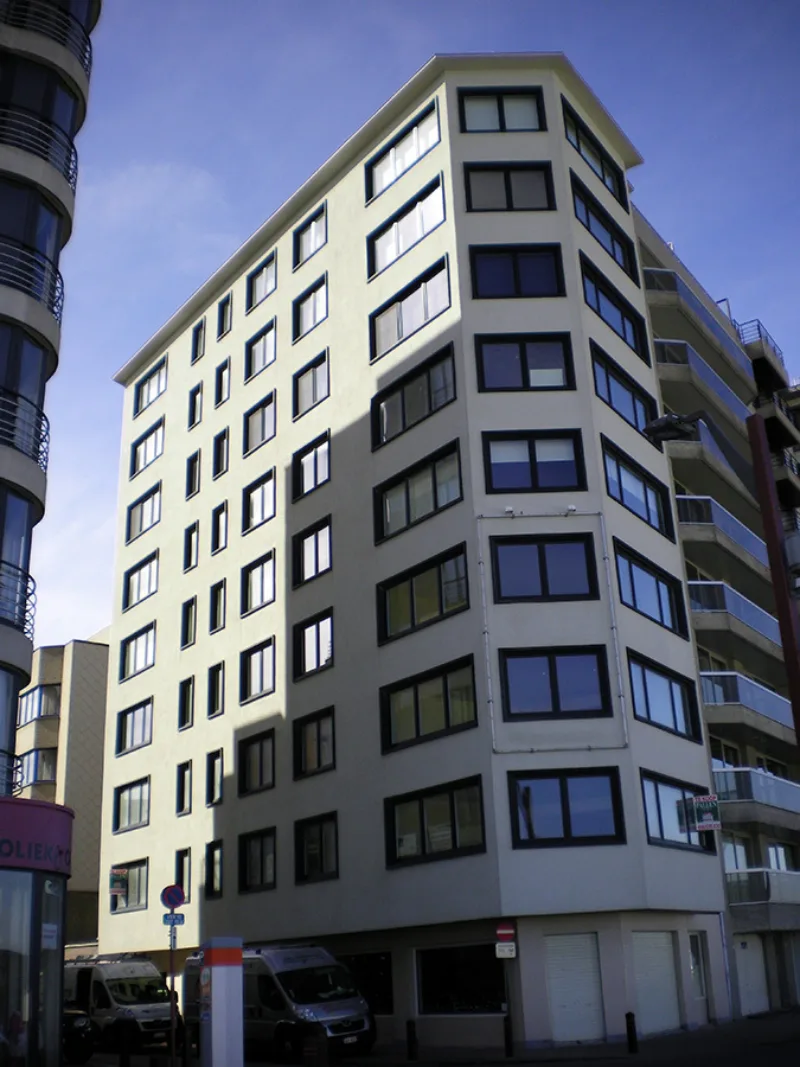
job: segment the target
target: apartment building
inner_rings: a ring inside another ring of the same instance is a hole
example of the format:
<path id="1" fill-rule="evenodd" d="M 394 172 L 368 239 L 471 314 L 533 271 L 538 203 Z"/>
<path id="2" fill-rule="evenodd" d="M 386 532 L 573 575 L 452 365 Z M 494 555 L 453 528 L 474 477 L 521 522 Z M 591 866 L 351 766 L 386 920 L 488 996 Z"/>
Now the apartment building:
<path id="1" fill-rule="evenodd" d="M 117 373 L 125 393 L 104 773 L 101 871 L 112 887 L 100 906 L 100 951 L 147 950 L 167 963 L 159 891 L 178 880 L 188 895 L 178 946 L 188 952 L 213 935 L 322 941 L 350 963 L 375 1010 L 381 1041 L 398 1041 L 413 1018 L 423 1043 L 500 1045 L 507 1006 L 517 1045 L 620 1038 L 630 1010 L 644 1035 L 731 1016 L 722 858 L 716 834 L 698 829 L 693 799 L 714 791 L 697 676 L 692 605 L 684 578 L 684 524 L 671 487 L 678 454 L 642 432 L 664 410 L 645 268 L 660 266 L 641 251 L 626 175 L 642 158 L 564 56 L 528 55 L 434 57 L 282 206 Z M 515 927 L 516 958 L 496 959 L 496 927 L 509 920 Z"/>

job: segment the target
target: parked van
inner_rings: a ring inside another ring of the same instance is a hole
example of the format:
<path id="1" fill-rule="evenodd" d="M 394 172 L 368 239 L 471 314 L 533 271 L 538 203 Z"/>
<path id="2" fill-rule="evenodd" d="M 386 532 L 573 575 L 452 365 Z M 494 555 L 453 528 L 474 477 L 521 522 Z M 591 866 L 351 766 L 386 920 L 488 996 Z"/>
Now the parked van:
<path id="1" fill-rule="evenodd" d="M 375 1042 L 375 1026 L 367 1003 L 357 988 L 351 973 L 324 948 L 315 946 L 262 946 L 243 950 L 244 1037 L 246 1042 L 280 1055 L 301 1055 L 304 1024 L 318 1024 L 323 1027 L 330 1046 L 342 1046 L 353 1051 L 368 1051 Z M 203 967 L 202 952 L 187 958 L 185 966 L 183 1002 L 186 1027 L 196 1036 L 199 1026 L 200 973 Z"/>
<path id="2" fill-rule="evenodd" d="M 89 1013 L 92 1023 L 99 1029 L 101 1044 L 117 1047 L 122 1040 L 138 1045 L 162 1042 L 169 1038 L 171 1024 L 170 993 L 161 974 L 152 961 L 145 957 L 132 954 L 124 954 L 116 956 L 92 956 L 66 961 L 64 973 L 64 1001 Z"/>

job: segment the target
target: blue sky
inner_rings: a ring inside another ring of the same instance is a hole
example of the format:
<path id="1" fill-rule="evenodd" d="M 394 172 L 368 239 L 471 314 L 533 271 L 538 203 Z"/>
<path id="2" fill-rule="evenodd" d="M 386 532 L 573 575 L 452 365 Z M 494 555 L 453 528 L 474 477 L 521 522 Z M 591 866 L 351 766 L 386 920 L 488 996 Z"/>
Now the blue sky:
<path id="1" fill-rule="evenodd" d="M 736 319 L 761 318 L 783 349 L 792 374 L 800 374 L 800 307 L 796 250 L 800 224 L 798 99 L 800 95 L 800 4 L 795 0 L 234 0 L 106 0 L 94 38 L 95 58 L 88 120 L 78 139 L 80 172 L 75 233 L 61 259 L 67 294 L 60 369 L 48 387 L 47 408 L 53 430 L 47 513 L 35 534 L 32 570 L 38 584 L 37 645 L 89 636 L 110 620 L 122 390 L 110 377 L 247 236 L 435 52 L 564 51 L 646 158 L 631 175 L 635 201 L 715 298 L 728 297 Z"/>

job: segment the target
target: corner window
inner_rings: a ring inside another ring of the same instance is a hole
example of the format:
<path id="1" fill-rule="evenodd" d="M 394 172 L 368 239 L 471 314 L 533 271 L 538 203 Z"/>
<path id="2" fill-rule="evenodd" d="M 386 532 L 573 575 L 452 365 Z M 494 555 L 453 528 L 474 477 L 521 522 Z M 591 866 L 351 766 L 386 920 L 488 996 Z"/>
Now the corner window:
<path id="1" fill-rule="evenodd" d="M 327 516 L 312 526 L 305 529 L 293 537 L 293 585 L 297 587 L 330 570 L 332 566 L 331 517 Z"/>
<path id="2" fill-rule="evenodd" d="M 223 893 L 223 843 L 220 839 L 207 843 L 205 853 L 205 880 L 204 891 L 206 899 L 219 899 Z"/>
<path id="3" fill-rule="evenodd" d="M 224 579 L 211 586 L 209 598 L 209 632 L 214 633 L 225 627 L 226 605 L 226 585 Z"/>
<path id="4" fill-rule="evenodd" d="M 293 238 L 293 267 L 298 268 L 327 243 L 327 221 L 326 206 L 322 205 L 310 218 L 294 231 Z"/>
<path id="5" fill-rule="evenodd" d="M 245 344 L 245 381 L 248 381 L 272 364 L 276 358 L 276 324 L 274 319 Z"/>
<path id="6" fill-rule="evenodd" d="M 450 307 L 450 294 L 447 261 L 442 260 L 395 296 L 370 316 L 371 348 L 371 359 L 376 360 L 404 341 Z"/>
<path id="7" fill-rule="evenodd" d="M 156 624 L 153 622 L 136 633 L 126 638 L 121 642 L 120 663 L 120 680 L 125 680 L 153 666 L 155 662 L 156 646 Z"/>
<path id="8" fill-rule="evenodd" d="M 558 297 L 565 295 L 560 245 L 524 245 L 496 246 L 470 246 L 473 299 L 484 299 Z"/>
<path id="9" fill-rule="evenodd" d="M 242 569 L 241 576 L 241 614 L 245 615 L 257 610 L 273 602 L 275 598 L 275 569 L 274 556 L 272 552 L 268 552 Z"/>
<path id="10" fill-rule="evenodd" d="M 338 835 L 337 814 L 334 812 L 295 822 L 295 884 L 303 884 L 338 878 Z"/>
<path id="11" fill-rule="evenodd" d="M 658 776 L 643 771 L 641 776 L 648 841 L 652 844 L 681 846 L 713 853 L 715 849 L 714 832 L 697 832 L 695 821 L 693 798 L 697 795 L 707 795 L 709 790 Z"/>
<path id="12" fill-rule="evenodd" d="M 416 792 L 388 798 L 384 802 L 386 845 L 386 863 L 389 868 L 427 860 L 438 860 L 485 852 L 485 842 L 481 779 L 476 777 Z"/>
<path id="13" fill-rule="evenodd" d="M 186 488 L 185 495 L 187 499 L 195 495 L 200 491 L 201 477 L 201 452 L 198 450 L 187 458 L 186 465 Z"/>
<path id="14" fill-rule="evenodd" d="M 194 710 L 194 694 L 195 690 L 194 681 L 194 675 L 181 681 L 179 685 L 178 698 L 178 729 L 182 730 L 193 726 Z"/>
<path id="15" fill-rule="evenodd" d="M 56 717 L 60 714 L 61 685 L 40 685 L 28 690 L 20 695 L 19 700 L 17 719 L 17 727 L 22 726 L 41 718 Z"/>
<path id="16" fill-rule="evenodd" d="M 274 468 L 249 485 L 243 490 L 242 525 L 242 532 L 247 533 L 274 517 L 276 504 L 275 496 Z"/>
<path id="17" fill-rule="evenodd" d="M 481 164 L 468 162 L 464 167 L 467 211 L 472 212 L 495 211 L 528 211 L 555 210 L 555 205 L 551 167 L 550 163 Z"/>
<path id="18" fill-rule="evenodd" d="M 116 745 L 115 749 L 117 756 L 148 745 L 152 739 L 152 727 L 153 705 L 152 699 L 148 699 L 117 714 Z"/>
<path id="19" fill-rule="evenodd" d="M 239 835 L 239 893 L 247 893 L 274 889 L 276 885 L 276 832 L 274 827 L 264 830 L 259 830 Z"/>
<path id="20" fill-rule="evenodd" d="M 123 587 L 123 610 L 129 609 L 155 593 L 158 589 L 159 555 L 157 550 L 125 572 Z"/>
<path id="21" fill-rule="evenodd" d="M 654 398 L 640 386 L 591 340 L 590 342 L 596 394 L 628 423 L 641 433 L 646 425 L 658 416 L 658 407 Z"/>
<path id="22" fill-rule="evenodd" d="M 624 173 L 577 114 L 562 97 L 566 137 L 605 186 L 627 211 L 628 207 Z"/>
<path id="23" fill-rule="evenodd" d="M 628 657 L 634 714 L 640 720 L 695 740 L 701 739 L 695 684 L 690 680 L 629 650 Z"/>
<path id="24" fill-rule="evenodd" d="M 501 334 L 497 335 L 476 335 L 475 340 L 480 391 L 541 391 L 575 389 L 570 334 L 529 334 L 523 335 Z"/>
<path id="25" fill-rule="evenodd" d="M 193 597 L 183 602 L 181 611 L 180 647 L 183 649 L 195 643 L 197 628 L 197 598 Z"/>
<path id="26" fill-rule="evenodd" d="M 584 490 L 586 486 L 580 431 L 566 430 L 563 431 L 483 433 L 486 493 L 517 492 L 547 492 L 572 489 Z"/>
<path id="27" fill-rule="evenodd" d="M 228 400 L 230 396 L 230 384 L 231 362 L 229 356 L 222 363 L 218 365 L 215 371 L 215 395 L 214 399 L 215 407 L 219 406 Z"/>
<path id="28" fill-rule="evenodd" d="M 455 399 L 455 372 L 452 346 L 448 346 L 372 398 L 371 408 L 373 448 L 377 448 L 405 432 L 426 419 Z"/>
<path id="29" fill-rule="evenodd" d="M 404 573 L 386 580 L 378 586 L 378 628 L 379 644 L 410 633 L 469 607 L 465 546 L 461 545 Z"/>
<path id="30" fill-rule="evenodd" d="M 426 186 L 413 200 L 406 204 L 375 232 L 368 238 L 367 245 L 369 278 L 375 276 L 397 260 L 443 222 L 445 217 L 444 198 L 441 179 Z"/>
<path id="31" fill-rule="evenodd" d="M 637 463 L 620 451 L 601 434 L 607 491 L 610 496 L 649 525 L 670 539 L 674 537 L 669 489 L 647 472 Z"/>
<path id="32" fill-rule="evenodd" d="M 212 478 L 217 478 L 227 472 L 229 464 L 229 432 L 228 427 L 216 434 L 213 441 L 212 460 Z"/>
<path id="33" fill-rule="evenodd" d="M 113 831 L 118 832 L 130 830 L 149 824 L 150 804 L 150 779 L 147 777 L 119 787 L 114 790 L 113 812 Z"/>
<path id="34" fill-rule="evenodd" d="M 386 752 L 420 742 L 430 740 L 477 725 L 476 705 L 472 656 L 461 660 L 438 666 L 430 670 L 384 687 L 380 690 L 382 750 Z"/>
<path id="35" fill-rule="evenodd" d="M 248 312 L 260 303 L 275 290 L 277 281 L 277 267 L 276 256 L 273 252 L 247 276 L 246 285 L 246 303 Z"/>
<path id="36" fill-rule="evenodd" d="M 615 539 L 616 558 L 619 593 L 622 603 L 662 626 L 688 639 L 685 608 L 681 581 L 657 567 L 653 563 Z"/>
<path id="37" fill-rule="evenodd" d="M 330 479 L 330 446 L 329 435 L 327 432 L 293 455 L 292 464 L 293 499 L 297 500 L 313 491 Z"/>
<path id="38" fill-rule="evenodd" d="M 275 394 L 274 391 L 245 413 L 243 427 L 243 454 L 248 455 L 273 438 L 276 432 L 276 411 Z"/>
<path id="39" fill-rule="evenodd" d="M 268 639 L 242 652 L 240 656 L 240 703 L 244 703 L 252 699 L 272 693 L 275 687 L 275 669 L 274 638 Z"/>
<path id="40" fill-rule="evenodd" d="M 572 535 L 552 535 L 490 538 L 495 602 L 594 599 L 599 597 L 592 534 Z"/>
<path id="41" fill-rule="evenodd" d="M 296 341 L 322 322 L 328 316 L 328 297 L 327 276 L 323 276 L 293 302 L 293 341 Z"/>
<path id="42" fill-rule="evenodd" d="M 224 713 L 225 691 L 225 663 L 223 661 L 208 667 L 207 690 L 207 718 L 213 718 Z"/>
<path id="43" fill-rule="evenodd" d="M 164 419 L 161 419 L 133 443 L 131 447 L 130 478 L 134 477 L 151 464 L 164 453 Z"/>
<path id="44" fill-rule="evenodd" d="M 188 428 L 190 429 L 199 424 L 202 419 L 202 405 L 203 389 L 202 382 L 198 384 L 189 391 L 188 420 Z"/>
<path id="45" fill-rule="evenodd" d="M 462 493 L 459 450 L 457 441 L 396 476 L 373 491 L 375 512 L 375 531 L 376 543 L 394 535 L 430 517 L 462 499 Z"/>
<path id="46" fill-rule="evenodd" d="M 184 532 L 184 545 L 183 568 L 184 572 L 192 569 L 198 564 L 199 554 L 199 523 L 196 521 L 186 528 Z"/>
<path id="47" fill-rule="evenodd" d="M 626 233 L 615 223 L 611 217 L 580 181 L 571 173 L 573 200 L 576 217 L 631 279 L 639 285 L 635 252 L 633 243 Z"/>
<path id="48" fill-rule="evenodd" d="M 111 881 L 113 886 L 110 899 L 110 908 L 113 914 L 137 910 L 147 909 L 148 881 L 148 861 L 144 859 L 119 865 L 111 870 Z"/>
<path id="49" fill-rule="evenodd" d="M 232 298 L 231 294 L 227 294 L 218 304 L 217 311 L 217 338 L 219 339 L 230 331 L 232 327 Z"/>
<path id="50" fill-rule="evenodd" d="M 25 788 L 40 783 L 52 783 L 56 782 L 57 758 L 57 748 L 37 748 L 24 753 L 19 757 L 20 763 L 20 787 Z"/>
<path id="51" fill-rule="evenodd" d="M 129 543 L 155 525 L 160 521 L 161 511 L 161 484 L 159 483 L 128 507 L 126 521 L 126 543 Z"/>
<path id="52" fill-rule="evenodd" d="M 213 509 L 211 520 L 211 553 L 213 554 L 222 550 L 227 546 L 228 536 L 228 523 L 227 502 L 224 502 Z"/>
<path id="53" fill-rule="evenodd" d="M 461 131 L 467 133 L 494 132 L 533 132 L 546 129 L 542 92 L 540 88 L 509 88 L 502 89 L 459 89 L 459 105 L 461 120 Z"/>
<path id="54" fill-rule="evenodd" d="M 368 201 L 376 197 L 408 170 L 440 141 L 438 117 L 434 103 L 391 140 L 366 166 L 366 197 Z"/>
<path id="55" fill-rule="evenodd" d="M 510 796 L 513 848 L 523 848 L 624 844 L 626 839 L 618 769 L 613 767 L 534 772 L 510 772 L 508 777 Z"/>
<path id="56" fill-rule="evenodd" d="M 333 666 L 333 609 L 331 608 L 317 616 L 303 621 L 294 626 L 294 681 Z"/>
<path id="57" fill-rule="evenodd" d="M 191 342 L 191 362 L 194 363 L 200 359 L 205 353 L 205 330 L 206 324 L 205 317 L 193 327 Z"/>
<path id="58" fill-rule="evenodd" d="M 165 358 L 160 361 L 150 372 L 137 382 L 134 388 L 134 417 L 151 405 L 156 399 L 166 391 L 167 383 L 167 363 Z"/>
<path id="59" fill-rule="evenodd" d="M 329 364 L 328 355 L 325 351 L 293 376 L 293 418 L 299 418 L 329 396 Z"/>
<path id="60" fill-rule="evenodd" d="M 269 730 L 239 741 L 238 749 L 238 790 L 241 797 L 272 788 L 275 783 L 274 730 Z"/>
<path id="61" fill-rule="evenodd" d="M 177 766 L 176 778 L 176 815 L 183 815 L 190 814 L 192 809 L 192 762 L 190 760 L 182 763 Z"/>
<path id="62" fill-rule="evenodd" d="M 206 763 L 206 806 L 214 806 L 220 804 L 223 799 L 224 778 L 223 771 L 223 749 L 218 749 L 207 754 Z"/>
<path id="63" fill-rule="evenodd" d="M 585 302 L 649 367 L 650 359 L 646 327 L 644 319 L 602 274 L 581 254 L 582 279 Z"/>
<path id="64" fill-rule="evenodd" d="M 504 649 L 499 651 L 504 718 L 508 721 L 523 719 L 604 717 L 613 714 L 608 677 L 606 646 L 573 646 L 552 648 Z"/>
<path id="65" fill-rule="evenodd" d="M 293 760 L 295 780 L 333 769 L 335 765 L 334 719 L 334 708 L 326 708 L 296 720 L 293 724 Z"/>

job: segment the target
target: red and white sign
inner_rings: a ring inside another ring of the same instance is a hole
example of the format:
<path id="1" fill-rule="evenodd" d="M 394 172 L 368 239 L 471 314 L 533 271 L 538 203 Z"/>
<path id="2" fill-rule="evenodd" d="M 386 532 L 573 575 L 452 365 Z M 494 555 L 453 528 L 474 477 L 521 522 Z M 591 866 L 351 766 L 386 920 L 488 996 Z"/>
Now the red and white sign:
<path id="1" fill-rule="evenodd" d="M 512 942 L 516 940 L 516 935 L 515 924 L 512 922 L 502 922 L 497 924 L 496 933 L 497 942 Z"/>

